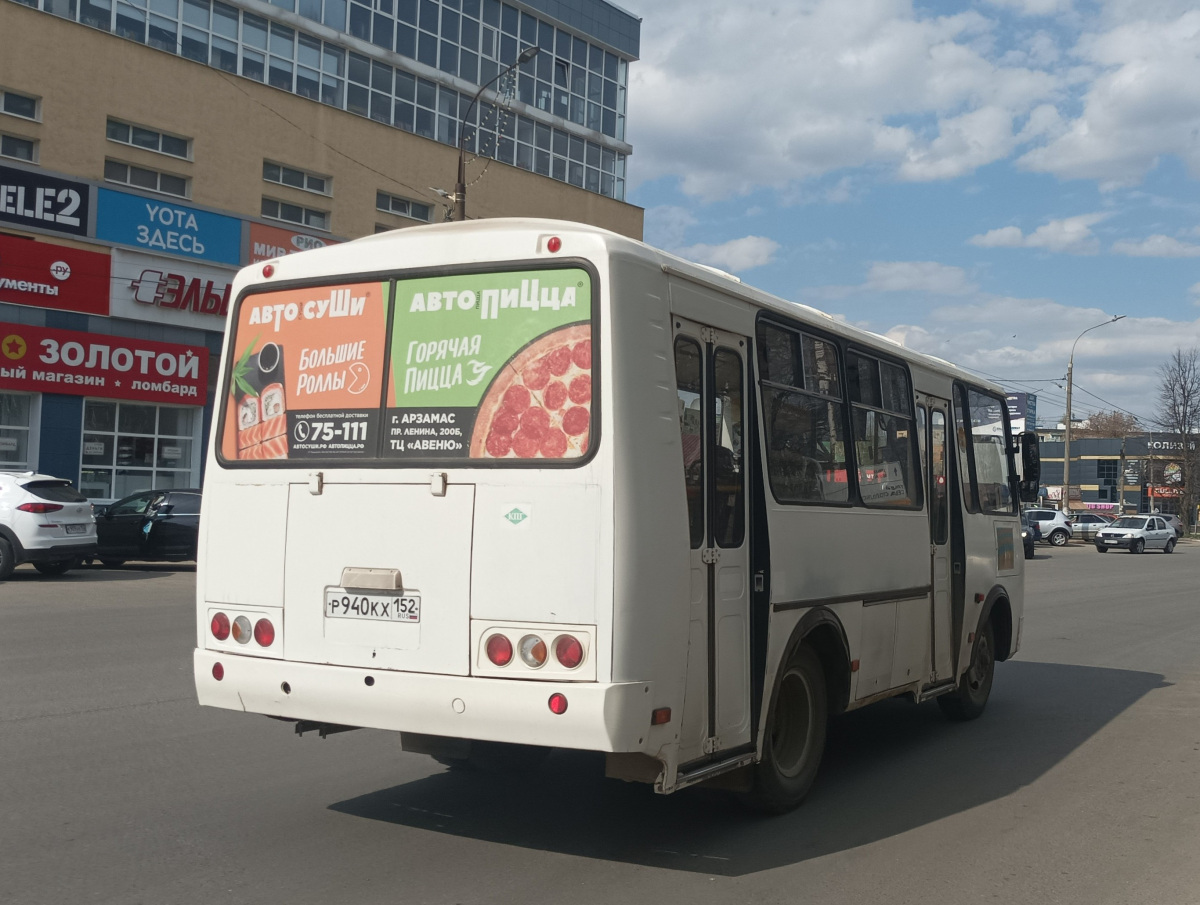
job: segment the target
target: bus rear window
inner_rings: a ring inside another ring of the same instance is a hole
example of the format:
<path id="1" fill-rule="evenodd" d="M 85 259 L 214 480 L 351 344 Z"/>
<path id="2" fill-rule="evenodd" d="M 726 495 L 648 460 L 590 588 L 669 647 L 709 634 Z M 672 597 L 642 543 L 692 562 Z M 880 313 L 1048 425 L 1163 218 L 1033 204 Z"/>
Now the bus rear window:
<path id="1" fill-rule="evenodd" d="M 584 458 L 594 441 L 591 276 L 580 267 L 543 270 L 459 274 L 281 291 L 248 296 L 238 309 L 232 371 L 228 378 L 221 453 L 226 461 L 297 460 L 348 460 L 346 464 L 404 464 L 434 460 L 568 460 Z"/>

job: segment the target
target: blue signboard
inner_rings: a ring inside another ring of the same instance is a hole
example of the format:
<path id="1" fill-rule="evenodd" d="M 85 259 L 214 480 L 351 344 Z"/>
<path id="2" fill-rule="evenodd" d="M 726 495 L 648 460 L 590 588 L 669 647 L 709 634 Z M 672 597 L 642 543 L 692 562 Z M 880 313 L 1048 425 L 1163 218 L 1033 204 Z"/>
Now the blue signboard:
<path id="1" fill-rule="evenodd" d="M 240 262 L 242 224 L 238 219 L 197 209 L 165 200 L 154 199 L 102 188 L 98 192 L 96 238 L 157 253 L 216 262 L 238 266 Z"/>

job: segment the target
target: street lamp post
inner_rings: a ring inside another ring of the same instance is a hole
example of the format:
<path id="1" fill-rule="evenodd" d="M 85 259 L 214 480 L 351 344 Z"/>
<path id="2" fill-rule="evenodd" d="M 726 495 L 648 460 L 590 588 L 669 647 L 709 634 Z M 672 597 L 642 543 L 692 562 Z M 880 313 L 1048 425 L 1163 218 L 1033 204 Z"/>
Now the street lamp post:
<path id="1" fill-rule="evenodd" d="M 1070 355 L 1067 374 L 1065 427 L 1064 436 L 1064 511 L 1070 511 L 1070 465 L 1071 411 L 1073 376 L 1073 358 L 1076 345 L 1087 332 L 1123 319 L 1126 315 L 1118 315 L 1084 330 L 1073 343 Z"/>
<path id="2" fill-rule="evenodd" d="M 465 171 L 465 134 L 471 112 L 484 91 L 493 84 L 518 67 L 531 60 L 541 51 L 537 45 L 525 48 L 518 56 L 516 61 L 499 72 L 476 92 L 460 121 L 458 168 L 454 195 L 455 201 L 455 220 L 464 221 L 466 217 L 465 200 L 466 194 Z"/>

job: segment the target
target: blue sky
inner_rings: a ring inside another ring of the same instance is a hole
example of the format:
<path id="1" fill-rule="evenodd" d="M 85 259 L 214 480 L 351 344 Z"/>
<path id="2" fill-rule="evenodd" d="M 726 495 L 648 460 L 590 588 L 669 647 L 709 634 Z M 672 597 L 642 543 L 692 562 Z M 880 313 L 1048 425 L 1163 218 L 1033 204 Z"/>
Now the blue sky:
<path id="1" fill-rule="evenodd" d="M 1057 420 L 1065 409 L 1063 382 L 1072 345 L 1083 330 L 1121 313 L 1126 319 L 1089 333 L 1075 348 L 1074 415 L 1117 408 L 1154 423 L 1159 367 L 1174 350 L 1200 344 L 1200 4 L 1175 0 L 993 0 L 965 3 L 894 0 L 793 0 L 734 5 L 725 0 L 617 0 L 642 20 L 641 59 L 631 67 L 629 95 L 630 201 L 646 208 L 646 241 L 737 274 L 742 280 L 998 379 L 1010 390 L 1038 392 L 1040 421 Z"/>

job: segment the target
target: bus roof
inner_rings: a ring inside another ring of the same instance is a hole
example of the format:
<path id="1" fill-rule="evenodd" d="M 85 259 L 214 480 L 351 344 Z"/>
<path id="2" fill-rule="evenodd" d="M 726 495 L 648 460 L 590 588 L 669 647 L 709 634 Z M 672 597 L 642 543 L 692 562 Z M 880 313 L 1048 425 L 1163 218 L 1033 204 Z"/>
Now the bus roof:
<path id="1" fill-rule="evenodd" d="M 861 345 L 904 358 L 915 364 L 968 381 L 1000 393 L 1006 392 L 999 384 L 938 357 L 913 350 L 885 336 L 852 325 L 825 312 L 802 303 L 785 300 L 742 282 L 739 278 L 714 267 L 690 261 L 621 234 L 578 222 L 533 218 L 494 218 L 408 227 L 380 233 L 271 261 L 280 269 L 277 279 L 312 279 L 335 272 L 345 273 L 379 271 L 378 258 L 390 261 L 412 261 L 411 250 L 380 255 L 381 250 L 423 244 L 432 257 L 440 261 L 453 254 L 462 264 L 532 258 L 527 234 L 586 237 L 604 246 L 609 255 L 633 257 L 652 262 L 666 273 L 723 292 L 768 311 L 808 323 Z M 513 241 L 492 246 L 496 251 L 481 253 L 462 240 L 473 235 L 509 236 Z M 238 278 L 238 292 L 249 282 L 257 282 L 265 261 L 246 267 Z"/>

